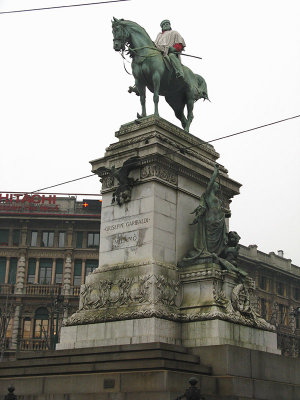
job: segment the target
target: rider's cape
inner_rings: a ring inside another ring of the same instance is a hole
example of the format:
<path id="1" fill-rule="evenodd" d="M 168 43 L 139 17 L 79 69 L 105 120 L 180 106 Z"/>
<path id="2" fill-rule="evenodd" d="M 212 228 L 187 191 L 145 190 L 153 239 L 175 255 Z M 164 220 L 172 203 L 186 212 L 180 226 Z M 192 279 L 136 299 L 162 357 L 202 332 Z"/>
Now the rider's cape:
<path id="1" fill-rule="evenodd" d="M 168 31 L 164 31 L 164 33 L 159 33 L 155 41 L 155 44 L 158 49 L 163 52 L 163 53 L 165 57 L 168 53 L 168 49 L 176 43 L 180 43 L 185 47 L 186 45 L 184 40 L 180 34 L 176 31 L 174 30 L 170 30 Z"/>

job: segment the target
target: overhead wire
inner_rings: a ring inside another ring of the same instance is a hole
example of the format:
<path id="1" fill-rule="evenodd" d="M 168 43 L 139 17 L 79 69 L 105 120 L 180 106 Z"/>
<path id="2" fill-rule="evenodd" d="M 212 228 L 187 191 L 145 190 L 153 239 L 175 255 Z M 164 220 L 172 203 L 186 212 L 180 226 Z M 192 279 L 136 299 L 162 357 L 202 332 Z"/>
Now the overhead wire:
<path id="1" fill-rule="evenodd" d="M 283 119 L 269 123 L 257 126 L 256 127 L 244 130 L 231 134 L 227 135 L 207 141 L 203 141 L 202 143 L 194 145 L 188 146 L 184 146 L 179 149 L 164 153 L 163 155 L 167 155 L 172 154 L 177 152 L 181 152 L 192 148 L 196 148 L 202 146 L 206 144 L 209 144 L 213 142 L 221 140 L 238 135 L 256 130 L 266 127 L 270 126 L 300 117 L 300 113 L 299 115 L 294 116 Z"/>
<path id="2" fill-rule="evenodd" d="M 48 189 L 59 186 L 69 183 L 84 179 L 85 179 L 89 177 L 96 176 L 95 174 L 92 174 L 82 177 L 67 181 L 57 184 L 53 185 L 43 188 L 30 192 L 27 192 L 31 194 L 33 193 L 40 192 L 40 191 Z"/>
<path id="3" fill-rule="evenodd" d="M 46 10 L 55 9 L 67 8 L 84 6 L 95 5 L 111 3 L 123 2 L 128 1 L 132 1 L 130 0 L 106 0 L 108 1 L 103 1 L 87 3 L 74 4 L 68 5 L 54 6 L 38 8 L 27 9 L 15 10 L 4 11 L 0 11 L 0 14 L 8 14 L 25 12 L 38 11 Z"/>
<path id="4" fill-rule="evenodd" d="M 202 143 L 189 146 L 184 146 L 178 149 L 162 154 L 162 156 L 173 154 L 180 152 L 184 152 L 186 150 L 193 148 L 202 146 L 210 143 L 239 135 L 270 126 L 284 122 L 290 120 L 295 119 L 300 117 L 300 113 L 299 115 L 297 115 L 269 123 L 257 126 L 253 128 L 248 129 L 231 134 L 217 138 L 207 141 L 203 141 Z M 36 190 L 28 193 L 34 193 L 51 188 L 59 186 L 80 180 L 88 178 L 93 176 L 97 176 L 95 174 L 91 174 L 86 176 L 67 181 Z M 203 156 L 205 158 L 209 158 L 204 156 Z"/>

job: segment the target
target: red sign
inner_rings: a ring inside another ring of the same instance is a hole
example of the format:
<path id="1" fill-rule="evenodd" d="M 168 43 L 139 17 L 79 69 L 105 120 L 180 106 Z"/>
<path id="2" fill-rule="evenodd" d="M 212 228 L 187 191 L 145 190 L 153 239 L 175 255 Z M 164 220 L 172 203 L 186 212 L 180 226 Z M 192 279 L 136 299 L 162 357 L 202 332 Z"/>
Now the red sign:
<path id="1" fill-rule="evenodd" d="M 46 212 L 46 213 L 59 211 L 59 207 L 56 203 L 56 195 L 32 194 L 22 194 L 0 193 L 0 211 L 26 212 Z"/>

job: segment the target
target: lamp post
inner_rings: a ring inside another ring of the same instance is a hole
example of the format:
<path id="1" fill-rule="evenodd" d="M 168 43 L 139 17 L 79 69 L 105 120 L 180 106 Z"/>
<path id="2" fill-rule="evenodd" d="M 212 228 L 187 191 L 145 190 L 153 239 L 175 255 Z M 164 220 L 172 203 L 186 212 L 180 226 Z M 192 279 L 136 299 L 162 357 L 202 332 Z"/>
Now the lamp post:
<path id="1" fill-rule="evenodd" d="M 55 299 L 54 302 L 54 311 L 56 320 L 55 329 L 53 340 L 53 350 L 55 350 L 56 346 L 56 345 L 58 342 L 58 330 L 59 316 L 60 308 L 64 301 L 64 296 L 60 294 L 58 294 Z"/>

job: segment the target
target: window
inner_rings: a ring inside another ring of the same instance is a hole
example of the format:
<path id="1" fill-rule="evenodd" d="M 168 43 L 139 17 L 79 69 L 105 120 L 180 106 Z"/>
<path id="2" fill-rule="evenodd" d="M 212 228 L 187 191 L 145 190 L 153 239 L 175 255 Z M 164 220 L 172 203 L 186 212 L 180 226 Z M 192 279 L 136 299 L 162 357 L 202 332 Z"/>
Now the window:
<path id="1" fill-rule="evenodd" d="M 31 244 L 29 244 L 33 247 L 37 246 L 37 238 L 38 232 L 36 231 L 32 231 L 31 234 Z"/>
<path id="2" fill-rule="evenodd" d="M 10 318 L 10 319 L 7 326 L 6 333 L 6 338 L 11 338 L 12 334 L 13 322 L 13 318 Z"/>
<path id="3" fill-rule="evenodd" d="M 60 247 L 64 247 L 65 245 L 65 232 L 59 232 L 59 241 L 58 246 Z"/>
<path id="4" fill-rule="evenodd" d="M 13 246 L 19 246 L 20 238 L 20 230 L 13 230 Z"/>
<path id="5" fill-rule="evenodd" d="M 44 247 L 53 247 L 54 239 L 54 232 L 43 232 L 42 235 L 42 241 L 41 246 Z"/>
<path id="6" fill-rule="evenodd" d="M 269 291 L 270 289 L 270 281 L 267 277 L 263 276 L 262 275 L 259 279 L 259 286 L 262 290 Z"/>
<path id="7" fill-rule="evenodd" d="M 0 260 L 0 284 L 4 284 L 5 283 L 6 269 L 6 258 L 1 257 Z"/>
<path id="8" fill-rule="evenodd" d="M 47 338 L 48 334 L 49 318 L 49 314 L 47 309 L 42 307 L 37 310 L 35 314 L 34 327 L 34 338 Z"/>
<path id="9" fill-rule="evenodd" d="M 31 319 L 26 317 L 25 319 L 24 317 L 23 326 L 23 333 L 22 337 L 25 339 L 26 339 L 30 338 L 31 334 L 30 336 L 31 328 Z"/>
<path id="10" fill-rule="evenodd" d="M 39 283 L 42 284 L 51 284 L 52 276 L 52 266 L 53 262 L 52 259 L 42 259 L 40 260 L 39 277 Z"/>
<path id="11" fill-rule="evenodd" d="M 280 324 L 287 325 L 288 325 L 288 307 L 282 304 L 279 304 L 279 318 Z"/>
<path id="12" fill-rule="evenodd" d="M 300 288 L 294 288 L 293 292 L 293 296 L 295 300 L 299 300 L 300 298 Z"/>
<path id="13" fill-rule="evenodd" d="M 96 260 L 87 260 L 86 262 L 85 273 L 85 277 L 87 277 L 87 275 L 88 275 L 94 270 L 98 267 L 98 261 Z"/>
<path id="14" fill-rule="evenodd" d="M 35 281 L 36 263 L 36 259 L 29 259 L 28 265 L 27 280 L 28 283 L 34 283 Z"/>
<path id="15" fill-rule="evenodd" d="M 63 261 L 62 259 L 58 259 L 56 260 L 55 277 L 55 283 L 62 283 L 63 271 Z"/>
<path id="16" fill-rule="evenodd" d="M 100 235 L 99 233 L 88 233 L 88 236 L 87 247 L 99 247 L 99 243 Z"/>
<path id="17" fill-rule="evenodd" d="M 17 265 L 17 258 L 10 258 L 9 269 L 8 283 L 10 284 L 14 284 L 16 283 Z"/>
<path id="18" fill-rule="evenodd" d="M 74 270 L 73 285 L 75 286 L 79 286 L 81 285 L 82 267 L 82 260 L 75 260 L 74 265 Z"/>
<path id="19" fill-rule="evenodd" d="M 83 238 L 83 233 L 82 231 L 78 231 L 76 235 L 76 248 L 82 248 Z"/>
<path id="20" fill-rule="evenodd" d="M 298 314 L 296 317 L 296 329 L 300 329 L 300 317 Z"/>
<path id="21" fill-rule="evenodd" d="M 9 230 L 7 229 L 0 229 L 0 246 L 8 246 Z"/>
<path id="22" fill-rule="evenodd" d="M 285 285 L 281 282 L 277 282 L 277 294 L 281 296 L 286 296 L 286 289 Z"/>
<path id="23" fill-rule="evenodd" d="M 267 317 L 267 304 L 266 299 L 262 298 L 260 300 L 260 314 L 263 319 L 266 319 Z"/>

